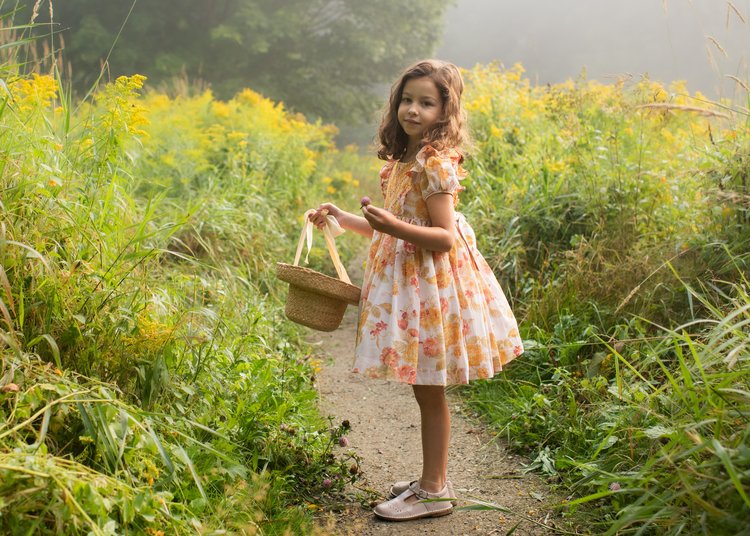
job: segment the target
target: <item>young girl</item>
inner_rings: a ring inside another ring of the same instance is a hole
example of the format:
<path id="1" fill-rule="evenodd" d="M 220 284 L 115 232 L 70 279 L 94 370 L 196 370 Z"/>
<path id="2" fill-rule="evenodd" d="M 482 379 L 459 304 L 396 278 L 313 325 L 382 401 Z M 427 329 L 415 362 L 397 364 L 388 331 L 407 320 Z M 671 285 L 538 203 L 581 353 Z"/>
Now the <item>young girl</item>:
<path id="1" fill-rule="evenodd" d="M 465 384 L 474 379 L 490 378 L 523 351 L 515 318 L 491 269 L 477 249 L 474 232 L 462 214 L 455 211 L 464 176 L 462 145 L 466 140 L 464 114 L 460 103 L 464 84 L 456 65 L 431 59 L 409 67 L 392 88 L 389 104 L 380 125 L 378 157 L 386 161 L 379 175 L 385 205 L 382 209 L 364 201 L 361 218 L 326 202 L 309 217 L 319 228 L 324 225 L 325 210 L 337 219 L 342 227 L 372 238 L 362 289 L 356 345 L 354 371 L 372 378 L 382 378 L 411 384 L 420 410 L 423 465 L 419 480 L 396 482 L 390 489 L 389 499 L 375 507 L 374 513 L 382 519 L 398 521 L 451 514 L 453 502 L 423 500 L 455 497 L 447 475 L 450 418 L 444 388 L 448 384 Z"/>

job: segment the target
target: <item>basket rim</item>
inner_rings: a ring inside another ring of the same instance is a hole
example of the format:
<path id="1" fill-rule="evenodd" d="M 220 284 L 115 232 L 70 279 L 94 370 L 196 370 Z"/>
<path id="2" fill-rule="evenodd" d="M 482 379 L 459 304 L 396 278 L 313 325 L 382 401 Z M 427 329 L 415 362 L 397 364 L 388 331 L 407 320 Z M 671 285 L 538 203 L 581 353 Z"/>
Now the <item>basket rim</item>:
<path id="1" fill-rule="evenodd" d="M 280 262 L 277 262 L 276 267 L 277 277 L 291 285 L 319 294 L 332 298 L 341 300 L 353 305 L 358 305 L 361 292 L 361 288 L 355 285 L 347 283 L 339 279 L 329 276 L 308 268 Z"/>

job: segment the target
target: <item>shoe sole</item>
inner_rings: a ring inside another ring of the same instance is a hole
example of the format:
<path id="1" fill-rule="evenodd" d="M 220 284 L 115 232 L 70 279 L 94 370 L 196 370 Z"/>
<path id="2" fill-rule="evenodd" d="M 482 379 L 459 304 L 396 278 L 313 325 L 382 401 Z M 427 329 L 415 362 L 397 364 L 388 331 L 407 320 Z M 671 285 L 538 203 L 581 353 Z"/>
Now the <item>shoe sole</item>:
<path id="1" fill-rule="evenodd" d="M 450 514 L 454 511 L 452 507 L 448 509 L 430 512 L 420 515 L 409 517 L 389 517 L 383 516 L 375 512 L 373 512 L 375 516 L 381 519 L 388 521 L 408 521 L 427 518 L 436 517 L 442 517 Z"/>

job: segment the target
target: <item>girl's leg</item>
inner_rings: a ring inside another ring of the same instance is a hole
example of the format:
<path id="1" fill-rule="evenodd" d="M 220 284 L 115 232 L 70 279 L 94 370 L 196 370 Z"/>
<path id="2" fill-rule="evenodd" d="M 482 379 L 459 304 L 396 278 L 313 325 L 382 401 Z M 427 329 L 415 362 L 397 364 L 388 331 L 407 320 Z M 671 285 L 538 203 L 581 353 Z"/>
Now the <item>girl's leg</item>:
<path id="1" fill-rule="evenodd" d="M 420 408 L 421 422 L 421 432 L 423 459 L 423 467 L 420 485 L 425 491 L 436 493 L 442 490 L 446 482 L 449 440 L 450 436 L 450 415 L 443 386 L 421 385 L 413 385 L 415 397 Z"/>

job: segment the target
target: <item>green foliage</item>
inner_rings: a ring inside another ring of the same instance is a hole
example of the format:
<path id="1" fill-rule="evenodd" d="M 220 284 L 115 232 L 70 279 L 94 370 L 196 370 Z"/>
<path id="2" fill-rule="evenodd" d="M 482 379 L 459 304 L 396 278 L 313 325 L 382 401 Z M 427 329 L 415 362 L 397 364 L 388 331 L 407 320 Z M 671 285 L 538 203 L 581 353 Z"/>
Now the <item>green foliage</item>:
<path id="1" fill-rule="evenodd" d="M 256 534 L 313 532 L 310 505 L 339 501 L 345 483 L 358 478 L 358 459 L 337 445 L 347 428 L 326 422 L 318 415 L 313 380 L 317 367 L 295 326 L 281 320 L 283 288 L 273 276 L 274 262 L 292 258 L 303 210 L 327 197 L 339 199 L 324 176 L 338 161 L 362 170 L 372 165 L 349 151 L 339 154 L 333 147 L 333 128 L 307 122 L 248 89 L 225 103 L 207 93 L 196 97 L 140 96 L 143 76 L 121 77 L 75 109 L 58 91 L 59 81 L 49 76 L 18 77 L 8 72 L 3 95 L 0 184 L 3 191 L 0 246 L 0 335 L 4 343 L 0 373 L 0 531 L 11 533 L 113 533 L 178 534 L 214 530 Z M 341 241 L 344 252 L 352 246 L 348 235 Z M 338 184 L 344 191 L 354 185 L 352 180 Z"/>
<path id="2" fill-rule="evenodd" d="M 703 246 L 718 238 L 730 210 L 725 200 L 717 204 L 717 190 L 707 176 L 712 163 L 706 152 L 720 153 L 731 162 L 732 130 L 719 127 L 711 139 L 711 120 L 701 115 L 672 111 L 693 101 L 679 82 L 668 89 L 646 80 L 631 85 L 617 84 L 609 86 L 583 81 L 533 89 L 518 68 L 507 71 L 483 67 L 467 73 L 470 86 L 467 103 L 477 143 L 469 208 L 486 238 L 482 246 L 523 309 L 525 303 L 535 303 L 528 321 L 549 330 L 564 310 L 583 312 L 587 320 L 615 311 L 642 314 L 658 321 L 685 319 L 685 293 L 670 293 L 665 260 L 671 260 L 685 278 L 702 279 L 710 276 L 702 264 Z M 704 114 L 721 114 L 707 107 Z"/>
<path id="3" fill-rule="evenodd" d="M 487 255 L 509 291 L 523 332 L 526 352 L 496 380 L 481 382 L 462 392 L 512 446 L 531 457 L 530 467 L 565 487 L 571 499 L 560 506 L 567 512 L 590 517 L 593 532 L 612 534 L 740 534 L 750 513 L 750 436 L 748 432 L 750 373 L 748 349 L 747 158 L 750 145 L 744 118 L 727 116 L 727 106 L 712 106 L 700 95 L 690 96 L 680 82 L 667 89 L 647 80 L 606 86 L 585 80 L 547 87 L 531 87 L 518 66 L 508 71 L 492 66 L 468 71 L 470 111 L 477 147 L 467 208 Z"/>
<path id="4" fill-rule="evenodd" d="M 157 83 L 181 76 L 210 83 L 220 97 L 227 99 L 242 87 L 251 87 L 308 115 L 328 119 L 365 120 L 380 102 L 372 87 L 380 83 L 388 83 L 405 64 L 431 54 L 440 39 L 446 0 L 422 0 L 406 3 L 388 0 L 364 2 L 321 0 L 299 0 L 279 2 L 272 0 L 219 0 L 208 2 L 200 0 L 119 2 L 103 4 L 95 0 L 70 0 L 55 5 L 55 21 L 64 29 L 65 53 L 71 63 L 77 87 L 85 91 L 97 79 L 103 62 L 108 61 L 108 71 L 116 76 L 136 72 L 145 74 Z M 123 29 L 115 45 L 113 39 Z"/>

